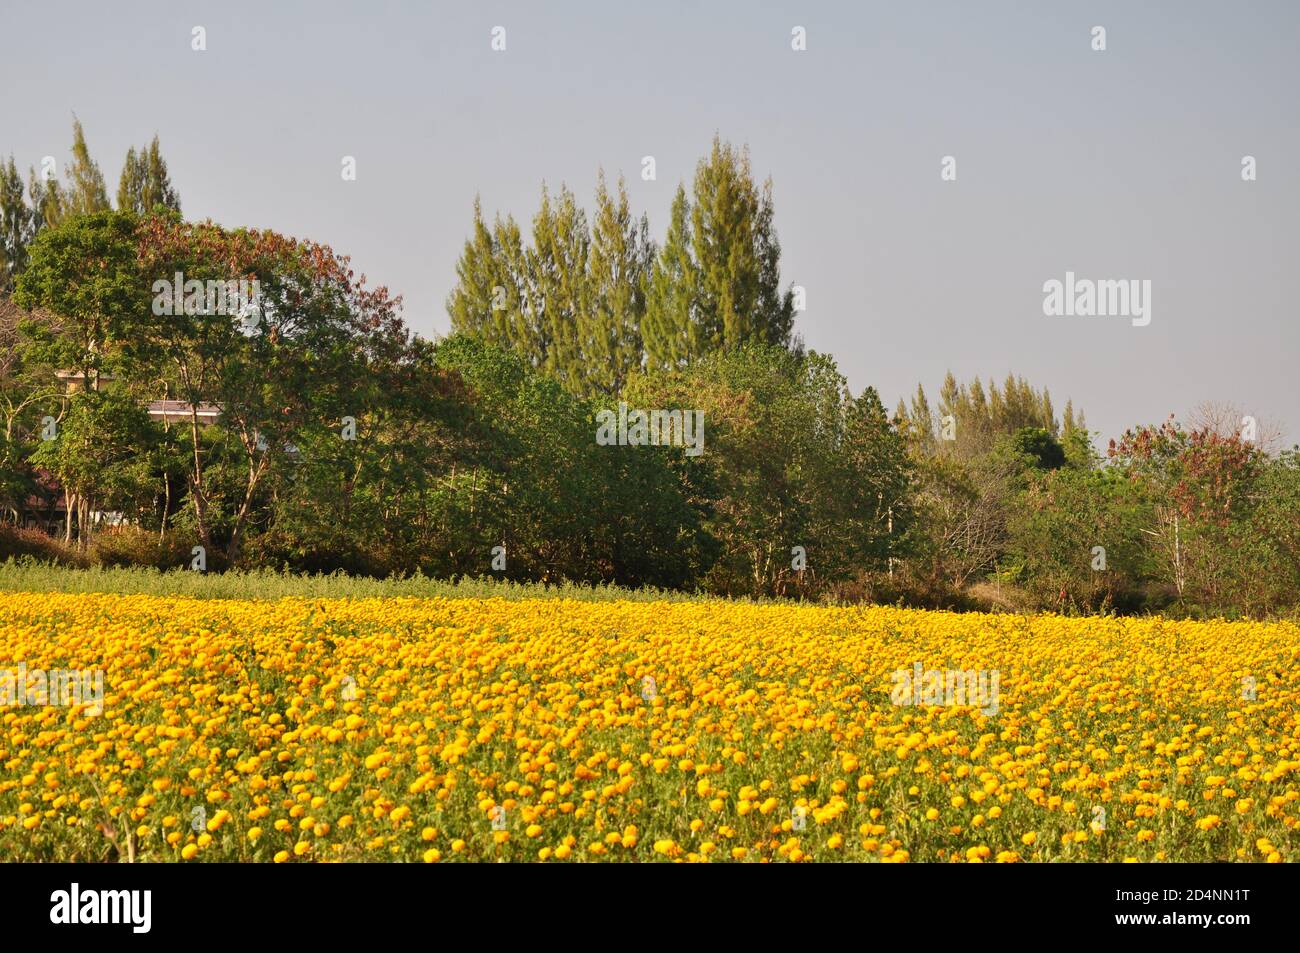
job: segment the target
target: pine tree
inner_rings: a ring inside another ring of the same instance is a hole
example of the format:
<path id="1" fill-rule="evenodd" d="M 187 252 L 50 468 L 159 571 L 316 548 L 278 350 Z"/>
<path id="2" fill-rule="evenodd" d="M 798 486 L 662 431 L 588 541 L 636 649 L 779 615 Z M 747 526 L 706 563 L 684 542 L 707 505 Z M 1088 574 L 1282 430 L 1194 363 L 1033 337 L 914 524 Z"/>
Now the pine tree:
<path id="1" fill-rule="evenodd" d="M 747 149 L 739 151 L 715 137 L 710 156 L 697 166 L 692 209 L 692 247 L 698 281 L 700 340 L 711 350 L 736 347 L 752 341 L 788 346 L 793 309 L 792 296 L 782 297 L 778 285 L 779 247 L 772 226 L 770 181 L 760 195 L 753 182 Z"/>
<path id="2" fill-rule="evenodd" d="M 502 220 L 498 214 L 493 225 L 493 242 L 499 299 L 504 292 L 505 307 L 494 312 L 494 326 L 500 329 L 499 343 L 504 347 L 513 348 L 534 368 L 542 368 L 546 355 L 546 338 L 530 305 L 528 249 L 524 245 L 521 228 L 511 215 Z"/>
<path id="3" fill-rule="evenodd" d="M 922 385 L 918 383 L 917 391 L 912 400 L 909 418 L 909 423 L 913 436 L 925 450 L 932 449 L 935 440 L 934 421 L 930 406 Z"/>
<path id="4" fill-rule="evenodd" d="M 643 337 L 647 366 L 656 369 L 676 369 L 684 367 L 702 352 L 695 335 L 699 326 L 695 319 L 696 309 L 695 293 L 698 285 L 691 249 L 690 205 L 684 187 L 679 186 L 671 208 L 669 228 L 663 245 L 653 263 L 647 295 L 647 309 L 643 327 Z"/>
<path id="5" fill-rule="evenodd" d="M 794 314 L 793 292 L 789 289 L 783 293 L 780 288 L 780 245 L 775 228 L 771 177 L 764 182 L 759 202 L 755 240 L 760 271 L 758 281 L 758 307 L 761 320 L 763 339 L 768 343 L 801 349 L 802 345 L 792 341 Z"/>
<path id="6" fill-rule="evenodd" d="M 456 267 L 458 281 L 446 303 L 453 330 L 479 336 L 497 345 L 508 344 L 511 322 L 506 313 L 508 288 L 502 284 L 499 252 L 492 232 L 483 219 L 480 199 L 475 196 L 472 233 L 465 243 Z M 519 306 L 519 296 L 516 292 L 513 302 L 515 311 Z"/>
<path id="7" fill-rule="evenodd" d="M 646 218 L 633 219 L 622 179 L 616 197 L 609 194 L 602 172 L 592 226 L 566 186 L 553 198 L 545 187 L 527 248 L 522 247 L 516 227 L 510 219 L 488 231 L 476 202 L 473 235 L 467 240 L 457 267 L 459 283 L 446 301 L 453 328 L 508 347 L 577 394 L 615 393 L 635 368 L 678 369 L 714 352 L 756 342 L 801 351 L 792 337 L 793 295 L 779 288 L 780 247 L 775 234 L 770 181 L 760 191 L 751 178 L 748 155 L 714 138 L 712 153 L 696 169 L 693 204 L 679 184 L 665 242 L 658 252 L 649 238 Z"/>
<path id="8" fill-rule="evenodd" d="M 117 196 L 117 205 L 119 209 L 140 212 L 145 188 L 145 161 L 143 156 L 138 157 L 133 146 L 128 149 L 119 181 Z"/>
<path id="9" fill-rule="evenodd" d="M 710 155 L 698 164 L 693 185 L 693 202 L 687 203 L 681 187 L 675 199 L 669 233 L 656 265 L 646 341 L 648 364 L 658 367 L 683 366 L 709 353 L 755 342 L 790 347 L 792 343 L 793 295 L 779 289 L 780 246 L 776 236 L 770 179 L 760 192 L 753 181 L 747 150 L 738 150 L 715 137 Z M 672 286 L 685 279 L 689 284 L 684 292 Z M 688 214 L 689 229 L 683 220 L 683 211 Z"/>
<path id="10" fill-rule="evenodd" d="M 13 291 L 15 280 L 27 264 L 27 246 L 34 236 L 36 223 L 34 213 L 25 202 L 23 181 L 11 154 L 7 164 L 0 162 L 0 293 L 8 294 Z"/>
<path id="11" fill-rule="evenodd" d="M 147 215 L 159 205 L 180 213 L 179 198 L 170 180 L 166 164 L 161 155 L 158 136 L 156 134 L 151 143 L 137 154 L 133 147 L 128 150 L 117 192 L 117 201 L 119 210 L 129 210 L 141 215 Z"/>
<path id="12" fill-rule="evenodd" d="M 588 267 L 588 307 L 579 315 L 580 335 L 587 393 L 618 394 L 630 373 L 642 365 L 641 323 L 644 313 L 649 270 L 653 255 L 653 246 L 648 236 L 648 222 L 644 214 L 639 221 L 632 219 L 624 179 L 619 178 L 616 203 L 608 192 L 603 171 L 599 175 Z"/>
<path id="13" fill-rule="evenodd" d="M 29 167 L 29 178 L 28 185 L 34 232 L 57 225 L 67 215 L 67 205 L 65 193 L 57 179 L 51 178 L 47 180 L 37 175 L 36 171 Z"/>
<path id="14" fill-rule="evenodd" d="M 583 393 L 585 370 L 578 324 L 587 307 L 587 272 L 590 237 L 585 214 L 578 206 L 572 192 L 562 185 L 557 201 L 552 202 L 549 192 L 543 185 L 542 205 L 534 219 L 531 249 L 528 254 L 528 292 L 530 328 L 539 338 L 537 346 L 541 354 L 541 367 L 573 393 Z"/>
<path id="15" fill-rule="evenodd" d="M 908 501 L 912 470 L 909 462 L 906 436 L 890 423 L 883 403 L 874 387 L 867 387 L 859 398 L 847 402 L 847 432 L 843 448 L 853 473 L 853 482 L 863 490 L 862 499 L 871 509 L 861 508 L 875 517 L 854 527 L 858 545 L 864 549 L 861 555 L 892 569 L 891 558 L 910 524 L 911 509 Z"/>
<path id="16" fill-rule="evenodd" d="M 1013 435 L 1025 428 L 1042 429 L 1054 438 L 1064 433 L 1055 417 L 1052 399 L 1048 390 L 1037 391 L 1026 379 L 1009 374 L 1001 387 L 990 380 L 987 389 L 977 376 L 969 385 L 960 385 L 949 371 L 940 390 L 940 417 L 953 416 L 956 425 L 955 444 L 940 445 L 963 458 L 976 456 L 991 449 L 999 437 Z M 1064 432 L 1079 426 L 1083 418 L 1075 413 L 1072 404 L 1067 403 Z"/>
<path id="17" fill-rule="evenodd" d="M 68 181 L 68 188 L 63 205 L 63 214 L 68 215 L 77 215 L 109 210 L 110 206 L 103 177 L 98 164 L 91 158 L 79 120 L 74 119 L 74 141 L 72 149 L 72 160 L 65 170 Z"/>

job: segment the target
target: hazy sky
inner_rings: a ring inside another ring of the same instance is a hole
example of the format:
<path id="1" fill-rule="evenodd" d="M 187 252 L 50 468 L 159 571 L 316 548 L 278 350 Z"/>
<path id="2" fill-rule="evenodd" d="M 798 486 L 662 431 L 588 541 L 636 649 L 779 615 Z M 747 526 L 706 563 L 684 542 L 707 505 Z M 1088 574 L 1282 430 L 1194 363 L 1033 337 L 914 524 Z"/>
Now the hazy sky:
<path id="1" fill-rule="evenodd" d="M 784 280 L 808 289 L 797 327 L 810 347 L 833 354 L 855 390 L 874 383 L 890 407 L 922 381 L 932 397 L 945 372 L 1002 379 L 1010 369 L 1050 388 L 1059 409 L 1070 396 L 1104 438 L 1210 400 L 1230 402 L 1300 439 L 1296 289 L 1286 283 L 1300 251 L 1300 4 L 1252 2 L 609 3 L 64 2 L 54 5 L 0 0 L 0 149 L 26 168 L 48 154 L 67 160 L 74 111 L 114 193 L 125 151 L 158 133 L 187 217 L 314 238 L 352 256 L 358 270 L 403 296 L 408 323 L 425 336 L 449 330 L 444 303 L 478 192 L 486 210 L 532 219 L 542 182 L 569 184 L 589 206 L 598 167 L 627 174 L 631 200 L 661 239 L 675 185 L 690 176 L 714 135 L 750 146 L 755 174 L 773 177 Z M 1151 324 L 1135 328 L 1127 317 L 1045 317 L 1043 283 L 1070 271 L 1082 278 L 1151 280 Z M 1258 181 L 1241 180 L 1242 156 L 1257 157 Z M 640 180 L 643 155 L 656 157 L 658 181 Z M 957 181 L 940 181 L 942 156 L 956 157 Z M 357 181 L 341 180 L 342 156 L 356 156 Z M 792 27 L 806 27 L 807 51 L 791 50 Z M 207 51 L 191 50 L 193 26 L 206 28 Z M 1091 29 L 1105 26 L 1107 51 L 1093 52 Z M 489 48 L 495 25 L 506 27 L 506 51 Z"/>

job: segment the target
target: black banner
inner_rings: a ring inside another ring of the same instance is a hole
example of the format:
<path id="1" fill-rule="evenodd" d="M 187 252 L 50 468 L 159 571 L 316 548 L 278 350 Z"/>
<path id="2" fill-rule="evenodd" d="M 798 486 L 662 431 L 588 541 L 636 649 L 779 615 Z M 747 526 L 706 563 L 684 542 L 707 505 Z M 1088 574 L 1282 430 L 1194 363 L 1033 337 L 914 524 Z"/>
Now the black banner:
<path id="1" fill-rule="evenodd" d="M 903 924 L 935 931 L 934 938 L 998 939 L 1004 930 L 1042 930 L 1045 936 L 1071 939 L 1132 934 L 1173 943 L 1234 941 L 1279 933 L 1294 924 L 1289 877 L 1265 865 L 889 865 L 768 866 L 727 864 L 727 870 L 671 871 L 668 865 L 622 864 L 612 871 L 589 864 L 555 865 L 543 875 L 536 865 L 312 865 L 272 866 L 203 864 L 197 865 L 9 865 L 0 868 L 5 885 L 1 904 L 7 939 L 107 936 L 128 944 L 195 939 L 219 931 L 232 937 L 262 935 L 268 927 L 295 941 L 374 940 L 378 923 L 386 930 L 477 923 L 508 931 L 539 915 L 552 928 L 605 921 L 613 928 L 620 922 L 652 935 L 688 935 L 696 929 L 754 936 L 798 922 L 832 931 L 835 923 Z"/>

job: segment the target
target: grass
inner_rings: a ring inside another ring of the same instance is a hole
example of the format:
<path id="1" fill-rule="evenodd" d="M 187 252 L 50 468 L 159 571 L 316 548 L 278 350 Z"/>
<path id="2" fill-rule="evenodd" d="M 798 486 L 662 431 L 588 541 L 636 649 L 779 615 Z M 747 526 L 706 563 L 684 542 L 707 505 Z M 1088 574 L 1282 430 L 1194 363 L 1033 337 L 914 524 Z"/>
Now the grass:
<path id="1" fill-rule="evenodd" d="M 164 571 L 148 567 L 69 568 L 25 557 L 0 562 L 0 591 L 27 592 L 99 593 L 181 596 L 204 599 L 272 600 L 288 597 L 346 599 L 410 597 L 499 598 L 510 600 L 549 598 L 596 602 L 619 601 L 652 602 L 716 602 L 719 597 L 650 588 L 632 589 L 610 585 L 521 583 L 484 577 L 436 579 L 418 575 L 385 579 L 350 576 L 342 573 L 309 575 L 267 570 L 253 570 L 206 574 L 183 569 Z"/>

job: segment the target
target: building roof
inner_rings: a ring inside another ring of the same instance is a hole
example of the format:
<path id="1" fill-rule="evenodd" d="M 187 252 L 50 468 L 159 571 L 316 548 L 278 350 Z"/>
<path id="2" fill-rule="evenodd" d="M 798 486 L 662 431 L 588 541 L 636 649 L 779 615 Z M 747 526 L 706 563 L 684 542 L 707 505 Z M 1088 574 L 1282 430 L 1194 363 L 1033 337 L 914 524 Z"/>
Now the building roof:
<path id="1" fill-rule="evenodd" d="M 151 400 L 146 407 L 150 418 L 164 421 L 189 420 L 191 415 L 191 405 L 188 401 L 169 399 Z M 209 403 L 200 403 L 195 409 L 200 423 L 209 423 L 214 422 L 220 417 L 221 411 L 220 406 Z"/>

